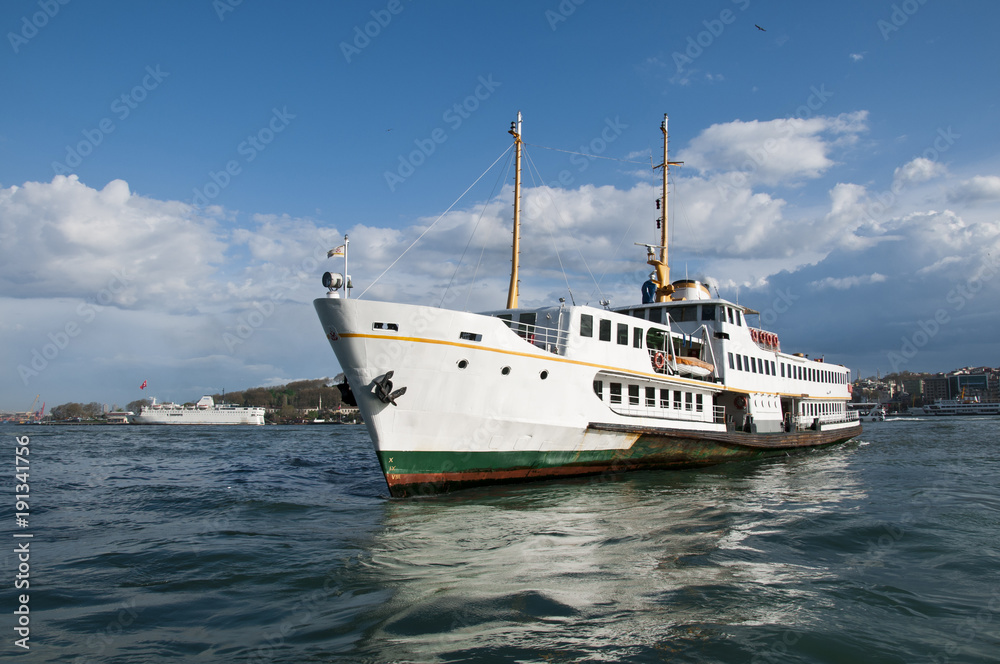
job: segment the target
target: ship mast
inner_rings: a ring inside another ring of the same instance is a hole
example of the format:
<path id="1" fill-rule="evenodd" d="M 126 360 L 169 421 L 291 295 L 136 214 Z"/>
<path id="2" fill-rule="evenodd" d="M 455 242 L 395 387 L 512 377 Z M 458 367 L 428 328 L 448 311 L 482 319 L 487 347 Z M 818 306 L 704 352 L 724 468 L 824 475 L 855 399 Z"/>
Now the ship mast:
<path id="1" fill-rule="evenodd" d="M 520 224 L 520 191 L 521 169 L 521 150 L 522 146 L 521 135 L 521 114 L 519 110 L 516 122 L 512 122 L 509 132 L 514 138 L 515 144 L 515 180 L 512 255 L 512 262 L 510 283 L 506 307 L 508 309 L 515 309 L 518 305 L 518 280 L 519 258 Z"/>
<path id="2" fill-rule="evenodd" d="M 668 162 L 668 133 L 667 129 L 668 115 L 664 113 L 664 118 L 661 124 L 661 131 L 663 135 L 663 162 L 654 168 L 662 168 L 662 190 L 661 205 L 662 215 L 660 221 L 661 232 L 658 258 L 652 251 L 647 262 L 655 268 L 656 272 L 654 280 L 657 286 L 656 293 L 656 302 L 667 302 L 674 289 L 670 282 L 669 275 L 668 250 L 668 174 L 670 165 L 680 165 L 684 162 Z"/>

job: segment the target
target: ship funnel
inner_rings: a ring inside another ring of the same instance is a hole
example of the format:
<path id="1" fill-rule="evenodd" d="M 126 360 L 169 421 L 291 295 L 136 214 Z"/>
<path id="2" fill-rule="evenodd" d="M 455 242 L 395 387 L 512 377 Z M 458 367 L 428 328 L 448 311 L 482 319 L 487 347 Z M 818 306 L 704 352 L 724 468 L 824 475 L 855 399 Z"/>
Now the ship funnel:
<path id="1" fill-rule="evenodd" d="M 712 298 L 708 287 L 699 281 L 691 280 L 679 280 L 672 283 L 673 292 L 670 294 L 671 300 L 707 300 Z"/>

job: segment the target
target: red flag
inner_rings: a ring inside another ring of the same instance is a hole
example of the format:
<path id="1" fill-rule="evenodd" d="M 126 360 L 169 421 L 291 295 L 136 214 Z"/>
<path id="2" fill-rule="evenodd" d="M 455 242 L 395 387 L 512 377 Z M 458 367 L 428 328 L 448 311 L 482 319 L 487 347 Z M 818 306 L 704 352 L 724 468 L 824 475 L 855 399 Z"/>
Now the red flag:
<path id="1" fill-rule="evenodd" d="M 147 387 L 147 382 L 145 379 L 140 387 L 140 389 L 145 389 L 146 385 Z"/>

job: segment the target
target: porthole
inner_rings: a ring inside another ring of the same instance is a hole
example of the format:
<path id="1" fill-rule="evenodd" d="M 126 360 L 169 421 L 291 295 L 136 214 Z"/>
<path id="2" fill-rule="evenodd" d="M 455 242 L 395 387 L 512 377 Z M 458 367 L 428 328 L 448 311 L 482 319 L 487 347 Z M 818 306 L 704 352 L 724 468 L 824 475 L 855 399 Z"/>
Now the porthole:
<path id="1" fill-rule="evenodd" d="M 543 380 L 547 379 L 548 375 L 548 371 L 546 370 L 542 370 L 539 375 L 542 380 Z"/>
<path id="2" fill-rule="evenodd" d="M 463 369 L 467 368 L 469 363 L 467 360 L 463 359 L 458 361 L 457 365 L 459 369 Z"/>
<path id="3" fill-rule="evenodd" d="M 511 368 L 508 366 L 504 366 L 501 370 L 502 375 L 506 376 L 510 374 Z"/>

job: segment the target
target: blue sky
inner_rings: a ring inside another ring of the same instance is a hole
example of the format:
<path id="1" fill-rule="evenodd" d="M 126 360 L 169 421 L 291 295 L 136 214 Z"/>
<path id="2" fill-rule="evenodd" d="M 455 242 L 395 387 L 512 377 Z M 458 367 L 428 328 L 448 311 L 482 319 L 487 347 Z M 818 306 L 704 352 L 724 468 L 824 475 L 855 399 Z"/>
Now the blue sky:
<path id="1" fill-rule="evenodd" d="M 144 396 L 186 401 L 207 393 L 339 373 L 310 303 L 323 293 L 324 252 L 350 233 L 352 279 L 367 298 L 424 302 L 474 310 L 501 307 L 506 293 L 511 178 L 504 158 L 376 284 L 371 283 L 511 145 L 507 129 L 520 109 L 528 158 L 522 305 L 548 304 L 572 290 L 577 302 L 634 302 L 647 269 L 635 244 L 655 238 L 656 177 L 647 164 L 658 154 L 662 114 L 670 114 L 671 158 L 686 162 L 672 173 L 672 272 L 708 279 L 726 296 L 758 309 L 788 350 L 823 356 L 864 375 L 903 369 L 936 371 L 997 362 L 1000 176 L 997 116 L 1000 6 L 989 2 L 634 2 L 577 1 L 478 3 L 394 1 L 355 3 L 212 1 L 162 3 L 11 1 L 0 6 L 0 70 L 5 96 L 0 117 L 0 408 L 24 410 L 38 393 L 51 405 L 72 401 L 126 402 Z M 545 148 L 600 154 L 594 160 Z"/>

